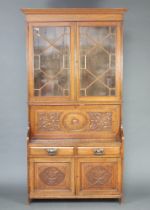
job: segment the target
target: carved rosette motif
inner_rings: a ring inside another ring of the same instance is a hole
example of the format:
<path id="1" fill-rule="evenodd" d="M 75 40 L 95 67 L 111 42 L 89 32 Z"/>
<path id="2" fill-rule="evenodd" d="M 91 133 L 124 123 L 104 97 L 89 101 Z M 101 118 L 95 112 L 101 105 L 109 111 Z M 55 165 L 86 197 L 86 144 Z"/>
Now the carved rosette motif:
<path id="1" fill-rule="evenodd" d="M 65 129 L 69 131 L 81 131 L 85 130 L 88 124 L 88 118 L 86 114 L 87 113 L 75 112 L 70 112 L 66 114 L 65 114 L 62 119 L 62 125 L 64 128 Z"/>
<path id="2" fill-rule="evenodd" d="M 112 129 L 112 113 L 110 112 L 88 112 L 90 120 L 89 130 L 95 131 L 110 130 Z"/>
<path id="3" fill-rule="evenodd" d="M 93 167 L 86 173 L 86 177 L 90 186 L 95 187 L 93 186 L 97 187 L 107 184 L 110 180 L 112 176 L 112 174 L 109 169 L 108 167 L 98 166 L 94 167 Z"/>
<path id="4" fill-rule="evenodd" d="M 57 131 L 61 129 L 60 124 L 60 117 L 62 113 L 63 112 L 38 112 L 37 115 L 38 121 L 37 119 L 38 125 L 38 130 L 41 131 Z"/>
<path id="5" fill-rule="evenodd" d="M 64 180 L 65 176 L 65 175 L 62 171 L 55 167 L 49 167 L 45 169 L 40 173 L 39 177 L 40 175 L 40 178 L 44 183 L 45 184 L 49 186 L 54 186 L 58 185 Z"/>
<path id="6" fill-rule="evenodd" d="M 48 131 L 46 132 L 53 131 L 64 131 L 66 130 L 70 132 L 92 131 L 99 131 L 112 130 L 112 112 L 78 112 L 69 112 L 65 113 L 61 112 L 46 112 L 42 111 L 44 112 L 38 112 L 37 115 L 37 127 L 38 131 Z"/>

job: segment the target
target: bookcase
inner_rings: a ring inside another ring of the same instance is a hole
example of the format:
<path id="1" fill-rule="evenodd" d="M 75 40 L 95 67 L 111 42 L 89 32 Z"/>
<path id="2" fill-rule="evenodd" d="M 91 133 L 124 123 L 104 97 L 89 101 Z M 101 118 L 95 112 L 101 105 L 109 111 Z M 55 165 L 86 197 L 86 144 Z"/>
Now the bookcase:
<path id="1" fill-rule="evenodd" d="M 28 183 L 28 194 L 29 200 L 36 199 L 54 199 L 73 198 L 77 199 L 86 198 L 114 198 L 121 199 L 123 195 L 122 185 L 123 181 L 124 138 L 122 124 L 122 81 L 123 59 L 123 16 L 126 9 L 122 8 L 114 9 L 90 8 L 69 8 L 29 9 L 27 8 L 22 10 L 26 17 L 27 39 L 28 98 L 28 111 L 29 127 L 27 139 Z"/>

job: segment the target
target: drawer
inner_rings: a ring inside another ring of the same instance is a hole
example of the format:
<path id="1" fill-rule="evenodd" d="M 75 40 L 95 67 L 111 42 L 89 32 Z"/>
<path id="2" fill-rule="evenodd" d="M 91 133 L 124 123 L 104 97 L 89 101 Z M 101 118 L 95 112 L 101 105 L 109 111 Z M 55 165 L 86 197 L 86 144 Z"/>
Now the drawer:
<path id="1" fill-rule="evenodd" d="M 78 147 L 77 151 L 78 155 L 85 156 L 92 156 L 90 155 L 97 156 L 112 156 L 110 155 L 115 156 L 120 155 L 120 147 L 118 146 L 114 147 Z"/>
<path id="2" fill-rule="evenodd" d="M 70 156 L 74 154 L 74 148 L 72 147 L 30 147 L 29 150 L 29 155 L 34 156 L 41 156 L 39 155 L 44 156 Z"/>

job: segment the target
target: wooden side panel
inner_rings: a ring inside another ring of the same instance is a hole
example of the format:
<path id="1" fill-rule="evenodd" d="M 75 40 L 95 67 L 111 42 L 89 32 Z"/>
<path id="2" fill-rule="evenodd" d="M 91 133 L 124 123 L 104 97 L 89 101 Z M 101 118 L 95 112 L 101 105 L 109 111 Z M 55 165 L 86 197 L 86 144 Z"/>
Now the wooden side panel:
<path id="1" fill-rule="evenodd" d="M 65 196 L 74 194 L 74 160 L 70 158 L 30 158 L 30 166 L 29 170 L 30 170 L 29 176 L 30 190 L 30 198 L 42 198 L 58 196 L 63 195 Z"/>
<path id="2" fill-rule="evenodd" d="M 120 106 L 114 105 L 92 105 L 90 106 L 36 106 L 32 106 L 30 110 L 31 128 L 32 136 L 38 137 L 63 138 L 88 138 L 94 138 L 107 137 L 111 137 L 117 134 L 119 130 L 120 116 Z"/>
<path id="3" fill-rule="evenodd" d="M 121 194 L 121 184 L 120 186 L 121 180 L 121 162 L 120 158 L 79 158 L 78 161 L 78 174 L 77 191 L 78 195 L 89 195 L 93 196 L 104 195 L 117 195 Z"/>

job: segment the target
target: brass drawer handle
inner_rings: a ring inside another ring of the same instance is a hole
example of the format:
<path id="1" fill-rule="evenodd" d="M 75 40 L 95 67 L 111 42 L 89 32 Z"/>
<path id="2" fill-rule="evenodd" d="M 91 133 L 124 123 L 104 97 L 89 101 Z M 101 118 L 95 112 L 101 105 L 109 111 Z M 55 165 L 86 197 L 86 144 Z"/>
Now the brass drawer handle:
<path id="1" fill-rule="evenodd" d="M 104 153 L 104 149 L 102 148 L 96 148 L 98 149 L 94 149 L 94 154 L 97 155 L 103 155 Z"/>
<path id="2" fill-rule="evenodd" d="M 56 155 L 57 151 L 57 149 L 55 148 L 49 148 L 47 149 L 48 155 L 52 156 Z"/>

